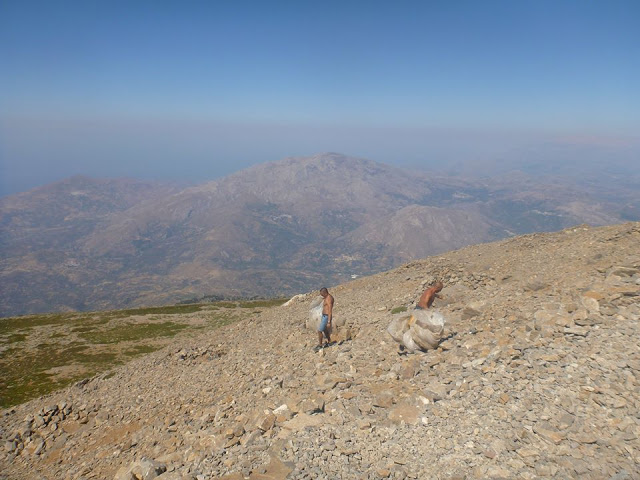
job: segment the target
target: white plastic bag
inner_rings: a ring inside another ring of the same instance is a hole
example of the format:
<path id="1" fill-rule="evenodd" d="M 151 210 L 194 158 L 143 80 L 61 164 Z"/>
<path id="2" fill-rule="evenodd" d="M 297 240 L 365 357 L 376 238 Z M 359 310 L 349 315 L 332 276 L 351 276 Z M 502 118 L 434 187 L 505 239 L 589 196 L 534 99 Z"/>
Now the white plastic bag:
<path id="1" fill-rule="evenodd" d="M 394 340 L 412 352 L 418 350 L 426 351 L 437 347 L 441 339 L 444 332 L 445 320 L 444 316 L 436 310 L 420 310 L 418 309 L 413 311 L 411 315 L 399 318 L 394 318 L 388 326 L 387 331 Z"/>
<path id="2" fill-rule="evenodd" d="M 320 324 L 322 316 L 323 304 L 323 297 L 318 297 L 312 302 L 311 307 L 309 312 L 309 316 L 306 323 L 306 329 L 317 330 Z"/>
<path id="3" fill-rule="evenodd" d="M 409 329 L 408 323 L 411 317 L 409 316 L 394 318 L 388 326 L 387 331 L 394 340 L 399 343 L 402 343 L 403 335 Z"/>
<path id="4" fill-rule="evenodd" d="M 410 332 L 415 343 L 424 351 L 431 349 L 435 349 L 438 345 L 444 332 L 445 320 L 441 313 L 435 310 L 415 310 L 413 313 L 414 322 L 410 325 Z"/>
<path id="5" fill-rule="evenodd" d="M 415 344 L 417 344 L 420 349 L 424 351 L 435 348 L 438 346 L 440 339 L 440 335 L 435 334 L 428 329 L 420 327 L 417 323 L 413 323 L 408 332 Z"/>
<path id="6" fill-rule="evenodd" d="M 422 328 L 427 329 L 432 332 L 439 335 L 443 332 L 445 324 L 445 320 L 442 314 L 436 310 L 416 310 L 412 313 L 415 319 L 415 324 Z"/>
<path id="7" fill-rule="evenodd" d="M 322 297 L 320 297 L 320 301 L 314 300 L 309 311 L 309 318 L 307 318 L 307 328 L 310 330 L 317 330 L 320 325 L 320 320 L 322 320 Z"/>
<path id="8" fill-rule="evenodd" d="M 415 351 L 420 349 L 420 348 L 413 339 L 411 330 L 409 329 L 403 334 L 402 343 L 407 350 L 411 352 L 415 352 Z"/>

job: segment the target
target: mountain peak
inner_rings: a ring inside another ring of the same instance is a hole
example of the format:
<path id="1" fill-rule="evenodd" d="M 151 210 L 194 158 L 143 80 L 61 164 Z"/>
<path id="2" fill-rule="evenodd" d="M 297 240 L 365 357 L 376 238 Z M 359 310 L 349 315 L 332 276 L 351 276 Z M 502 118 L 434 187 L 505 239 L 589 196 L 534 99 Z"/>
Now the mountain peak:
<path id="1" fill-rule="evenodd" d="M 603 202 L 594 203 L 594 194 L 554 184 L 481 182 L 450 177 L 434 178 L 368 160 L 329 151 L 305 157 L 292 157 L 253 167 L 204 185 L 184 189 L 128 180 L 72 178 L 63 184 L 6 198 L 0 202 L 0 250 L 1 262 L 0 316 L 57 310 L 129 307 L 152 303 L 170 303 L 203 296 L 269 296 L 301 292 L 320 284 L 332 284 L 355 275 L 374 273 L 411 260 L 476 243 L 534 231 L 556 230 L 578 223 L 608 224 L 621 221 L 621 208 L 604 189 Z M 633 206 L 633 195 L 618 186 L 615 196 Z"/>

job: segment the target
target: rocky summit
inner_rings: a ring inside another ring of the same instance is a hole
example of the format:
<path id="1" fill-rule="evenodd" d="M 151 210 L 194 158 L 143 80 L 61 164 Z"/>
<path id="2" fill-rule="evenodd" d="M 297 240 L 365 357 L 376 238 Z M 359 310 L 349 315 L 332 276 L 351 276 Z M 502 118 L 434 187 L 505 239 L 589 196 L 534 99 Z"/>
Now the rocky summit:
<path id="1" fill-rule="evenodd" d="M 304 328 L 315 292 L 296 297 L 283 306 L 248 315 L 246 319 L 197 338 L 179 340 L 173 345 L 56 393 L 4 411 L 0 420 L 0 479 L 227 479 L 451 479 L 523 478 L 639 479 L 640 472 L 640 222 L 599 228 L 575 227 L 551 234 L 533 234 L 472 247 L 413 262 L 396 269 L 329 288 L 336 300 L 334 316 L 339 323 L 335 344 L 316 352 L 317 333 Z M 444 290 L 433 306 L 447 318 L 445 337 L 437 348 L 424 353 L 402 354 L 385 329 L 396 315 L 406 315 L 426 286 L 437 279 L 444 282 Z"/>

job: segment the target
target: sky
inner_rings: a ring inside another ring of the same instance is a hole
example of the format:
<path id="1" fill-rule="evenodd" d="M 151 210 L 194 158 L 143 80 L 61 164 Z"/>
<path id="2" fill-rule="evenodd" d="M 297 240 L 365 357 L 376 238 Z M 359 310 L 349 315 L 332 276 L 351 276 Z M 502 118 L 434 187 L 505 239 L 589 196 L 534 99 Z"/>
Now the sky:
<path id="1" fill-rule="evenodd" d="M 593 148 L 601 158 L 640 164 L 640 4 L 637 0 L 437 1 L 258 1 L 122 0 L 64 1 L 0 0 L 0 196 L 21 191 L 73 175 L 190 181 L 208 181 L 258 163 L 328 151 L 362 157 L 408 168 L 448 170 L 455 166 L 538 156 L 549 162 L 579 161 L 583 151 Z M 562 158 L 553 156 L 562 145 Z"/>

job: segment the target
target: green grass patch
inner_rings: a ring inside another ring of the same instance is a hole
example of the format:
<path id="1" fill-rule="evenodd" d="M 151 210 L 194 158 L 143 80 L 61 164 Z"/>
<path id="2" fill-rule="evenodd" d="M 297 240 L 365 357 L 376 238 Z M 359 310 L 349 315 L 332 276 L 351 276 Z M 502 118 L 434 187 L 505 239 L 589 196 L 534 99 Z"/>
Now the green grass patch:
<path id="1" fill-rule="evenodd" d="M 54 328 L 58 326 L 65 326 L 79 324 L 91 324 L 98 325 L 110 321 L 107 319 L 89 317 L 85 314 L 73 313 L 65 314 L 52 314 L 34 315 L 19 317 L 4 318 L 0 319 L 0 335 L 7 334 L 21 330 L 28 330 L 39 327 L 45 327 Z"/>
<path id="2" fill-rule="evenodd" d="M 96 353 L 86 352 L 79 352 L 76 354 L 76 358 L 80 363 L 94 365 L 94 366 L 105 365 L 109 366 L 113 365 L 117 363 L 117 354 L 112 352 L 100 352 Z"/>
<path id="3" fill-rule="evenodd" d="M 21 342 L 27 339 L 27 334 L 23 333 L 15 333 L 10 335 L 1 341 L 4 343 L 8 344 L 20 342 Z"/>
<path id="4" fill-rule="evenodd" d="M 282 305 L 287 299 L 268 300 L 234 301 L 141 308 L 103 312 L 46 314 L 0 319 L 0 342 L 6 349 L 0 357 L 0 408 L 9 407 L 65 387 L 82 379 L 106 372 L 116 365 L 124 363 L 135 357 L 153 352 L 167 345 L 176 334 L 200 335 L 203 329 L 210 330 L 224 326 L 257 313 L 262 309 Z M 198 323 L 192 325 L 178 316 L 198 312 Z M 145 316 L 142 322 L 134 321 L 131 316 Z"/>
<path id="5" fill-rule="evenodd" d="M 237 302 L 227 301 L 219 301 L 221 302 L 216 302 L 216 306 L 220 308 L 234 309 L 238 307 L 238 303 Z"/>
<path id="6" fill-rule="evenodd" d="M 16 330 L 27 329 L 40 326 L 63 325 L 71 319 L 75 315 L 71 314 L 49 314 L 45 315 L 33 315 L 0 319 L 0 334 L 6 334 Z"/>
<path id="7" fill-rule="evenodd" d="M 396 307 L 391 310 L 391 314 L 395 314 L 408 311 L 406 306 L 399 306 L 401 307 Z"/>
<path id="8" fill-rule="evenodd" d="M 237 319 L 234 317 L 217 315 L 213 315 L 207 319 L 207 323 L 209 326 L 218 327 L 224 326 L 232 323 Z"/>
<path id="9" fill-rule="evenodd" d="M 238 308 L 248 309 L 255 308 L 268 308 L 281 305 L 285 303 L 288 299 L 280 298 L 275 299 L 251 300 L 225 301 L 219 301 L 214 304 L 215 307 L 231 309 Z"/>
<path id="10" fill-rule="evenodd" d="M 63 346 L 47 343 L 41 343 L 36 352 L 26 352 L 21 349 L 9 349 L 0 360 L 0 368 L 3 372 L 0 378 L 0 406 L 5 407 L 17 404 L 61 388 L 82 378 L 94 375 L 111 367 L 118 362 L 115 353 L 105 352 L 90 352 L 88 345 L 74 344 Z M 74 365 L 81 365 L 85 368 L 76 374 L 56 379 L 47 371 L 53 368 Z"/>
<path id="11" fill-rule="evenodd" d="M 239 308 L 268 308 L 276 306 L 280 306 L 285 303 L 289 299 L 278 298 L 280 299 L 253 300 L 251 301 L 243 301 L 238 303 Z"/>
<path id="12" fill-rule="evenodd" d="M 199 304 L 185 304 L 183 305 L 178 305 L 155 307 L 147 307 L 132 309 L 121 310 L 112 312 L 113 316 L 124 317 L 139 315 L 160 314 L 164 315 L 187 314 L 197 312 L 202 310 L 203 305 Z"/>
<path id="13" fill-rule="evenodd" d="M 188 325 L 168 321 L 160 323 L 143 323 L 139 324 L 127 323 L 110 328 L 102 331 L 84 332 L 79 333 L 80 337 L 93 344 L 109 344 L 162 337 L 170 337 L 175 335 L 180 331 L 188 328 Z"/>
<path id="14" fill-rule="evenodd" d="M 76 341 L 62 347 L 60 347 L 61 356 L 70 358 L 75 355 L 85 352 L 86 350 L 90 348 L 89 346 L 80 342 Z M 49 345 L 45 344 L 46 347 L 49 347 Z"/>
<path id="15" fill-rule="evenodd" d="M 83 333 L 93 331 L 94 331 L 99 327 L 93 326 L 83 326 L 79 327 L 76 327 L 71 329 L 71 332 L 78 333 Z"/>
<path id="16" fill-rule="evenodd" d="M 151 345 L 142 345 L 136 345 L 132 348 L 123 352 L 127 356 L 132 357 L 153 352 L 162 347 Z"/>

